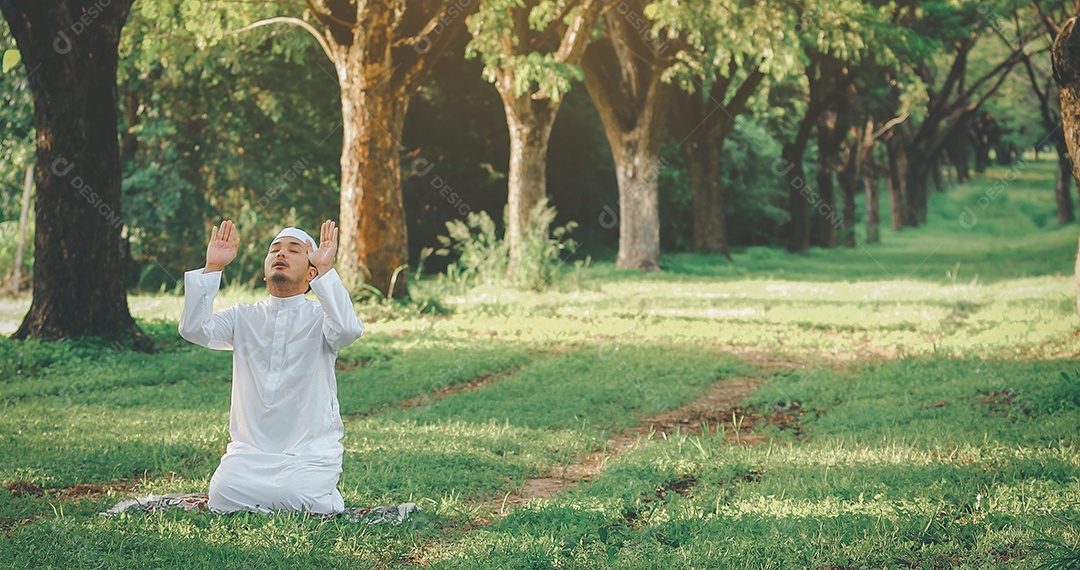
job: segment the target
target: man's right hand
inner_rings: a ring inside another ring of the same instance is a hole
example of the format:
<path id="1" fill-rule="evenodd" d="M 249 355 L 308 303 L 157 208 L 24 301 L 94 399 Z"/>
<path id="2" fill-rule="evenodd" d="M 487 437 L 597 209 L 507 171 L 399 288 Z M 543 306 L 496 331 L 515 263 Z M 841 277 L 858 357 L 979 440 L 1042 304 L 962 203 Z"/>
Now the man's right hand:
<path id="1" fill-rule="evenodd" d="M 221 270 L 236 258 L 239 247 L 239 235 L 234 223 L 226 219 L 217 227 L 212 228 L 212 234 L 207 248 L 206 261 L 204 273 L 209 273 Z"/>

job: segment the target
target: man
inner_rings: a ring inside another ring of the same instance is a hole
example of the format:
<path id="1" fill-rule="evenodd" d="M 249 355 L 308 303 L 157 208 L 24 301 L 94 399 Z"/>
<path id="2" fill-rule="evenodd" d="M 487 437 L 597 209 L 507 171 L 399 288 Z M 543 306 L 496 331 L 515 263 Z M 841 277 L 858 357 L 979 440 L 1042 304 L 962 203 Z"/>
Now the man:
<path id="1" fill-rule="evenodd" d="M 235 259 L 239 248 L 239 234 L 232 221 L 226 220 L 212 230 L 204 268 L 185 273 L 185 307 L 178 327 L 182 338 L 211 349 L 234 350 L 230 420 L 231 441 L 209 485 L 209 508 L 215 512 L 252 511 L 304 511 L 319 514 L 343 512 L 344 502 L 337 488 L 342 463 L 344 430 L 338 407 L 335 363 L 338 350 L 359 338 L 365 330 L 333 265 L 339 231 L 330 219 L 323 223 L 318 246 L 304 231 L 287 227 L 273 241 L 263 264 L 269 299 L 252 305 L 237 305 L 214 313 L 212 306 L 224 268 Z M 303 297 L 310 288 L 318 299 L 318 304 Z"/>

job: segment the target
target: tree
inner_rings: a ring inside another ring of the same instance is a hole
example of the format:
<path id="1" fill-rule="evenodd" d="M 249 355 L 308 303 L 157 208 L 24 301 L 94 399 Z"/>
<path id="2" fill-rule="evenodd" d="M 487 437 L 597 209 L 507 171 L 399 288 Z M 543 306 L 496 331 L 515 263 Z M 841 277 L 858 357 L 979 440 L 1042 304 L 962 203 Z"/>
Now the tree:
<path id="1" fill-rule="evenodd" d="M 599 0 L 485 0 L 479 13 L 472 17 L 469 26 L 474 39 L 469 45 L 469 55 L 480 54 L 485 64 L 484 75 L 496 88 L 502 100 L 510 135 L 510 150 L 506 236 L 509 246 L 508 279 L 518 270 L 523 244 L 534 232 L 547 232 L 547 228 L 538 228 L 530 216 L 547 197 L 546 178 L 548 142 L 563 96 L 570 88 L 572 79 L 581 79 L 580 62 L 590 39 L 603 3 Z"/>
<path id="2" fill-rule="evenodd" d="M 946 145 L 968 122 L 985 102 L 1000 88 L 1007 76 L 1007 72 L 1021 60 L 1022 49 L 1013 48 L 997 62 L 973 70 L 969 63 L 977 42 L 988 30 L 993 30 L 993 20 L 984 16 L 983 12 L 994 7 L 986 3 L 954 5 L 946 2 L 928 2 L 921 8 L 923 16 L 911 24 L 921 36 L 948 49 L 943 55 L 921 59 L 913 65 L 913 74 L 925 87 L 927 103 L 920 124 L 910 127 L 906 124 L 895 132 L 904 136 L 891 142 L 904 148 L 891 147 L 897 157 L 889 163 L 894 169 L 891 175 L 901 186 L 904 197 L 903 225 L 914 227 L 926 222 L 928 200 L 927 183 L 932 165 L 937 164 Z M 1018 45 L 1026 43 L 1031 31 L 1020 31 Z"/>
<path id="3" fill-rule="evenodd" d="M 1065 22 L 1056 38 L 1052 47 L 1051 55 L 1054 77 L 1059 88 L 1063 136 L 1073 163 L 1073 175 L 1080 186 L 1080 173 L 1076 170 L 1080 162 L 1080 33 L 1076 33 L 1076 24 L 1079 13 Z M 1073 274 L 1080 288 L 1080 247 L 1079 246 Z M 1077 309 L 1080 315 L 1080 290 L 1078 288 Z"/>
<path id="4" fill-rule="evenodd" d="M 603 15 L 604 37 L 589 45 L 582 62 L 585 73 L 585 85 L 601 118 L 613 154 L 619 191 L 618 215 L 619 241 L 616 267 L 646 271 L 659 269 L 660 237 L 658 182 L 660 170 L 660 146 L 674 87 L 661 79 L 670 62 L 669 46 L 659 37 L 652 34 L 650 19 L 646 17 L 642 0 L 622 0 Z"/>
<path id="5" fill-rule="evenodd" d="M 87 335 L 119 340 L 134 339 L 138 347 L 149 348 L 148 340 L 139 330 L 129 312 L 124 283 L 124 257 L 121 245 L 121 170 L 117 131 L 117 92 L 116 77 L 120 34 L 133 0 L 117 0 L 105 5 L 87 0 L 70 0 L 46 3 L 11 0 L 0 0 L 0 8 L 19 47 L 33 96 L 37 146 L 35 177 L 35 261 L 32 305 L 13 338 L 55 339 Z"/>
<path id="6" fill-rule="evenodd" d="M 468 0 L 441 2 L 434 0 L 386 0 L 351 2 L 344 0 L 306 0 L 306 12 L 321 29 L 301 18 L 286 16 L 263 19 L 239 29 L 236 33 L 268 25 L 285 24 L 300 27 L 312 34 L 334 67 L 339 85 L 342 109 L 341 197 L 340 222 L 341 233 L 338 268 L 348 288 L 356 291 L 364 281 L 389 297 L 407 296 L 408 244 L 401 185 L 401 135 L 409 101 L 430 72 L 435 60 L 465 28 L 465 18 L 479 7 L 479 2 Z"/>
<path id="7" fill-rule="evenodd" d="M 810 218 L 811 206 L 822 218 L 835 217 L 835 204 L 832 199 L 831 173 L 827 166 L 819 169 L 824 177 L 829 177 L 827 186 L 822 188 L 822 178 L 818 180 L 818 191 L 814 192 L 807 184 L 803 160 L 814 126 L 822 120 L 829 109 L 849 89 L 855 78 L 853 67 L 846 62 L 814 48 L 807 47 L 808 62 L 805 67 L 805 74 L 809 87 L 806 109 L 793 137 L 784 144 L 782 153 L 783 171 L 789 182 L 789 212 L 791 216 L 788 238 L 788 250 L 792 252 L 804 252 L 810 247 Z M 819 129 L 827 147 L 819 151 L 824 156 L 836 150 L 826 128 Z M 827 190 L 823 199 L 821 190 Z"/>
<path id="8" fill-rule="evenodd" d="M 851 89 L 857 77 L 860 61 L 872 51 L 881 59 L 887 61 L 895 59 L 891 38 L 894 28 L 886 19 L 891 12 L 864 3 L 847 0 L 834 0 L 826 2 L 808 3 L 798 2 L 792 8 L 799 20 L 797 39 L 802 52 L 805 106 L 801 118 L 784 143 L 778 174 L 785 174 L 789 184 L 789 204 L 788 251 L 803 252 L 811 245 L 811 210 L 822 226 L 827 237 L 819 243 L 830 245 L 835 244 L 835 227 L 839 218 L 836 208 L 832 181 L 840 145 L 848 130 L 847 126 L 832 122 L 841 118 L 843 123 L 851 123 L 850 118 L 840 114 L 849 103 Z M 803 160 L 815 126 L 818 130 L 819 164 L 816 192 L 807 182 Z"/>
<path id="9" fill-rule="evenodd" d="M 1057 176 L 1055 190 L 1058 222 L 1062 224 L 1074 221 L 1076 217 L 1072 201 L 1071 188 L 1073 165 L 1065 139 L 1059 109 L 1057 85 L 1054 83 L 1052 75 L 1047 73 L 1037 64 L 1026 50 L 1022 48 L 1022 61 L 1032 89 L 1038 100 L 1040 116 L 1057 155 Z M 1061 27 L 1057 22 L 1064 20 L 1067 14 L 1080 11 L 1080 2 L 1063 2 L 1051 3 L 1045 8 L 1041 7 L 1038 2 L 1032 2 L 1031 7 L 1035 11 L 1047 34 L 1042 37 L 1052 42 L 1061 34 Z M 1018 7 L 1014 7 L 1014 21 L 1019 22 L 1021 17 Z M 998 34 L 1004 40 L 1008 40 L 1009 36 L 1003 32 Z"/>
<path id="10" fill-rule="evenodd" d="M 649 7 L 656 24 L 676 36 L 667 43 L 677 48 L 670 69 L 664 73 L 680 88 L 675 94 L 671 122 L 672 130 L 686 161 L 691 190 L 694 249 L 721 253 L 730 259 L 728 248 L 725 190 L 722 181 L 724 144 L 737 125 L 736 117 L 751 111 L 750 100 L 768 78 L 786 74 L 797 64 L 793 44 L 785 39 L 785 34 L 796 24 L 767 2 L 714 1 L 702 4 L 657 2 Z"/>

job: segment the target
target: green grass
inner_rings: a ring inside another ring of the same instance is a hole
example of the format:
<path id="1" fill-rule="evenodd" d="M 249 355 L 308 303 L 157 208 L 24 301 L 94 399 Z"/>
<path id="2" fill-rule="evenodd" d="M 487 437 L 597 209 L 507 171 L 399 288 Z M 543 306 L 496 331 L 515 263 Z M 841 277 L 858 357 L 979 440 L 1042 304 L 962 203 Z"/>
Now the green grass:
<path id="1" fill-rule="evenodd" d="M 132 297 L 131 308 L 162 349 L 155 355 L 132 354 L 84 342 L 43 343 L 0 340 L 0 483 L 28 482 L 46 490 L 41 497 L 0 490 L 0 567 L 103 568 L 380 568 L 421 564 L 441 568 L 1000 568 L 1070 567 L 1078 557 L 1080 502 L 1080 366 L 1073 267 L 1077 226 L 1055 227 L 1050 162 L 1013 169 L 999 169 L 933 198 L 928 225 L 895 233 L 885 228 L 882 244 L 797 255 L 761 248 L 734 252 L 734 262 L 701 254 L 666 254 L 662 273 L 638 274 L 601 262 L 579 274 L 579 286 L 538 294 L 485 286 L 460 295 L 429 279 L 413 284 L 416 296 L 437 299 L 447 312 L 433 313 L 371 303 L 358 305 L 369 333 L 339 354 L 339 395 L 346 428 L 344 468 L 339 488 L 350 506 L 415 501 L 423 509 L 400 527 L 371 527 L 292 514 L 219 516 L 173 512 L 104 518 L 96 514 L 132 494 L 203 491 L 227 442 L 230 354 L 191 347 L 174 332 L 183 299 L 172 295 Z M 611 447 L 610 439 L 643 419 L 693 400 L 719 379 L 755 376 L 763 385 L 739 405 L 755 433 L 750 446 L 729 432 L 651 440 L 607 459 L 599 476 L 493 518 L 504 498 L 533 478 Z M 0 303 L 0 326 L 17 326 L 26 301 Z M 218 306 L 260 298 L 260 292 L 229 289 Z M 979 217 L 975 225 L 959 223 L 966 206 Z"/>

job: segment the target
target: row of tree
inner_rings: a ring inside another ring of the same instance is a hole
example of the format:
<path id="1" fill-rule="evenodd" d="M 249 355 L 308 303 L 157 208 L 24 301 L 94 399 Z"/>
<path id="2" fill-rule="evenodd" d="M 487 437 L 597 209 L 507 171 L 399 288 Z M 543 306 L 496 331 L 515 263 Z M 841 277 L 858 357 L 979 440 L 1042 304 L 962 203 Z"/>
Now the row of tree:
<path id="1" fill-rule="evenodd" d="M 476 59 L 502 102 L 506 131 L 505 197 L 511 273 L 516 268 L 523 241 L 540 231 L 532 214 L 549 193 L 549 147 L 560 108 L 575 85 L 583 83 L 608 144 L 618 195 L 607 222 L 618 225 L 617 266 L 650 271 L 658 266 L 661 242 L 661 181 L 675 151 L 688 179 L 693 248 L 728 254 L 729 181 L 736 180 L 725 143 L 733 138 L 758 151 L 786 192 L 784 233 L 789 251 L 854 244 L 857 194 L 864 193 L 867 242 L 879 236 L 878 180 L 887 182 L 893 230 L 926 222 L 929 190 L 949 165 L 963 180 L 971 153 L 979 168 L 993 150 L 1005 160 L 1021 145 L 1055 144 L 1063 173 L 1072 171 L 1056 113 L 1056 89 L 1048 69 L 1048 44 L 1075 6 L 1058 3 L 822 0 L 762 1 L 594 0 L 308 0 L 303 3 L 206 3 L 181 0 L 67 0 L 46 5 L 29 0 L 0 0 L 32 94 L 36 157 L 34 302 L 17 336 L 56 338 L 75 334 L 122 335 L 134 329 L 124 301 L 123 259 L 171 249 L 196 259 L 203 245 L 205 224 L 222 212 L 248 212 L 253 223 L 271 207 L 277 217 L 310 220 L 337 207 L 342 231 L 338 267 L 354 291 L 362 281 L 391 296 L 405 296 L 410 252 L 403 175 L 428 176 L 428 167 L 448 169 L 442 160 L 405 150 L 406 114 L 415 98 L 433 108 L 452 88 L 433 89 L 427 81 L 434 70 L 464 56 Z M 1007 119 L 1018 103 L 994 105 L 992 98 L 1018 76 L 1012 70 L 1023 69 L 1044 125 L 1009 148 Z M 1067 175 L 1058 184 L 1059 221 L 1074 218 Z M 276 168 L 243 157 L 253 145 L 271 149 Z M 323 140 L 301 152 L 291 143 L 314 132 Z M 291 195 L 308 186 L 336 189 L 301 199 Z M 477 118 L 440 118 L 464 130 Z M 249 181 L 234 192 L 220 191 L 229 180 Z M 115 224 L 123 202 L 133 223 Z"/>

